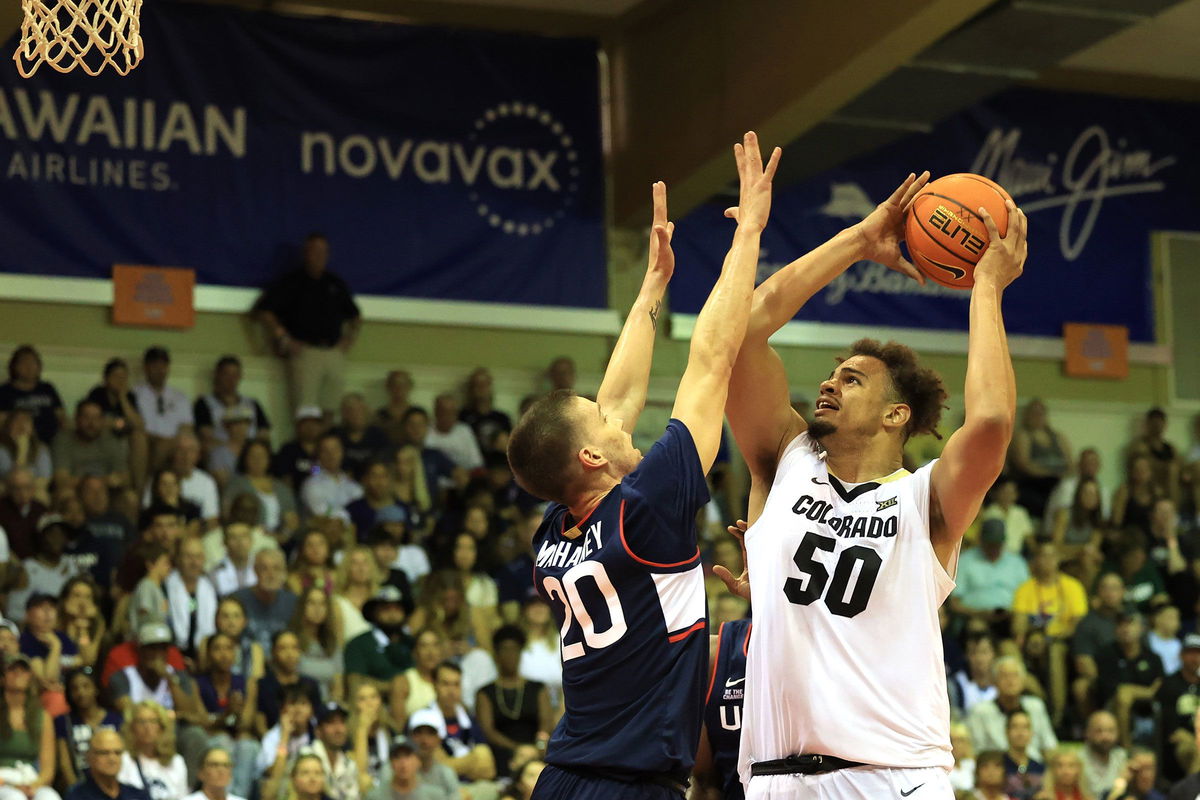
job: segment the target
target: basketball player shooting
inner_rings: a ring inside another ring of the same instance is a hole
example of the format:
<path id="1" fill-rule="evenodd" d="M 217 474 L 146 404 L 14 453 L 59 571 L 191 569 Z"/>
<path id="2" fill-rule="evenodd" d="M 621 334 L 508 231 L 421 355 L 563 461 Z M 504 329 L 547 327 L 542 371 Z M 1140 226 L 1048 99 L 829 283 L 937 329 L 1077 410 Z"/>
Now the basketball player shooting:
<path id="1" fill-rule="evenodd" d="M 1002 238 L 991 216 L 981 209 L 991 242 L 976 267 L 970 305 L 964 424 L 948 440 L 941 458 L 911 474 L 902 468 L 902 448 L 910 436 L 935 432 L 946 395 L 940 377 L 904 345 L 861 339 L 820 386 L 811 426 L 789 406 L 788 383 L 781 360 L 767 341 L 812 295 L 856 261 L 870 258 L 917 278 L 900 251 L 905 210 L 929 176 L 910 177 L 868 217 L 766 280 L 755 292 L 750 324 L 732 376 L 727 412 L 736 441 L 749 466 L 752 480 L 746 535 L 747 571 L 739 580 L 720 570 L 731 588 L 752 596 L 755 629 L 749 648 L 739 769 L 749 800 L 952 798 L 949 714 L 937 609 L 952 591 L 961 538 L 1002 467 L 1014 423 L 1015 383 L 1001 311 L 1003 291 L 1021 273 L 1027 252 L 1025 215 L 1008 201 L 1009 228 Z"/>
<path id="2" fill-rule="evenodd" d="M 545 768 L 532 795 L 535 800 L 664 800 L 681 797 L 697 750 L 706 685 L 708 644 L 704 581 L 697 542 L 696 513 L 709 500 L 705 477 L 717 453 L 730 375 L 748 323 L 761 233 L 770 213 L 771 183 L 781 154 L 777 147 L 764 169 L 754 133 L 734 147 L 740 180 L 741 217 L 720 274 L 697 320 L 667 431 L 643 457 L 630 440 L 646 396 L 658 304 L 673 270 L 665 187 L 657 183 L 650 265 L 642 292 L 620 335 L 594 403 L 565 389 L 553 392 L 530 407 L 511 434 L 508 457 L 516 479 L 527 491 L 552 502 L 533 540 L 535 590 L 549 602 L 560 624 L 565 713 L 548 743 Z"/>

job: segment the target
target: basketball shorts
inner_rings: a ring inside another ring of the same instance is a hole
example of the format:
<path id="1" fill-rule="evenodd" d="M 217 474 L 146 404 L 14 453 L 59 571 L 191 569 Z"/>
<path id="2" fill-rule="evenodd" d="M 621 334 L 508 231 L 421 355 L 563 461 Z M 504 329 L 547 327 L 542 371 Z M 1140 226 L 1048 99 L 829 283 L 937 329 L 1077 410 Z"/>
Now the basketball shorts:
<path id="1" fill-rule="evenodd" d="M 746 790 L 746 800 L 953 800 L 954 794 L 947 771 L 934 767 L 901 769 L 872 767 L 857 767 L 810 775 L 795 774 L 773 775 L 762 775 L 751 778 Z"/>
<path id="2" fill-rule="evenodd" d="M 683 794 L 667 786 L 648 783 L 633 784 L 611 779 L 568 772 L 548 764 L 541 774 L 531 796 L 531 800 L 683 800 Z"/>

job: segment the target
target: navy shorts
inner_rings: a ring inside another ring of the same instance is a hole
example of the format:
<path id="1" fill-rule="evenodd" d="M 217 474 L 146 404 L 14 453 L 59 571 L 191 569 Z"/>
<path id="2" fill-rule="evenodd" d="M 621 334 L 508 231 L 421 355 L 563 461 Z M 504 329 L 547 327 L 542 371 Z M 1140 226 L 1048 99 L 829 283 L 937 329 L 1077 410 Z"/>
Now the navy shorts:
<path id="1" fill-rule="evenodd" d="M 594 776 L 587 776 L 566 771 L 548 764 L 541 774 L 531 796 L 531 800 L 683 800 L 682 792 L 663 785 L 648 783 L 630 783 Z"/>

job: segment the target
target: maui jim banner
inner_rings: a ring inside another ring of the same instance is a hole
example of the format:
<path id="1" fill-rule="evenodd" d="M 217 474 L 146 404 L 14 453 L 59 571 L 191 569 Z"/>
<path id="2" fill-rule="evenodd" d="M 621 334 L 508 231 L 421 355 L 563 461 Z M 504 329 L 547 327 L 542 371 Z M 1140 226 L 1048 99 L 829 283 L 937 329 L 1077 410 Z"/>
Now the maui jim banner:
<path id="1" fill-rule="evenodd" d="M 866 215 L 910 173 L 929 169 L 934 176 L 974 171 L 1002 184 L 1029 216 L 1029 257 L 1024 274 L 1006 294 L 1005 315 L 1010 333 L 1060 338 L 1065 322 L 1125 325 L 1133 342 L 1153 341 L 1150 231 L 1200 229 L 1200 159 L 1190 133 L 1200 127 L 1200 107 L 1021 89 L 1009 91 L 937 125 L 931 133 L 911 136 L 794 187 L 778 190 L 764 237 L 760 280 Z M 850 268 L 804 307 L 796 319 L 853 325 L 965 331 L 969 293 L 928 283 L 924 288 L 876 263 L 862 262 Z M 673 243 L 682 263 L 698 263 L 707 276 L 671 286 L 674 311 L 697 313 L 722 263 L 733 223 L 722 219 L 723 205 L 712 203 L 695 211 L 680 223 Z"/>
<path id="2" fill-rule="evenodd" d="M 291 262 L 291 247 L 312 230 L 328 235 L 332 265 L 358 293 L 477 301 L 604 307 L 606 291 L 596 46 L 592 41 L 505 36 L 330 19 L 293 18 L 181 3 L 155 2 L 142 10 L 146 60 L 127 77 L 60 75 L 45 69 L 26 82 L 12 68 L 0 69 L 0 217 L 5 245 L 0 251 L 0 271 L 108 278 L 114 263 L 170 264 L 193 269 L 200 284 L 260 286 Z"/>

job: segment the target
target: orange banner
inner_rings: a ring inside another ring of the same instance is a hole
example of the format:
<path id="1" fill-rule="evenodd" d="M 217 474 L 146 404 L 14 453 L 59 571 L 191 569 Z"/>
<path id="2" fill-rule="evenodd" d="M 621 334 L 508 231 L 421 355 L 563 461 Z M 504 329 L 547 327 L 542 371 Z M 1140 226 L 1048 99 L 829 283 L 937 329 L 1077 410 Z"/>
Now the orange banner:
<path id="1" fill-rule="evenodd" d="M 1064 323 L 1065 375 L 1073 377 L 1123 379 L 1128 378 L 1128 361 L 1129 331 L 1126 326 L 1073 323 Z"/>
<path id="2" fill-rule="evenodd" d="M 195 322 L 194 294 L 195 272 L 191 269 L 125 265 L 113 265 L 114 300 L 113 307 L 113 323 L 123 325 L 171 328 L 191 328 Z"/>

